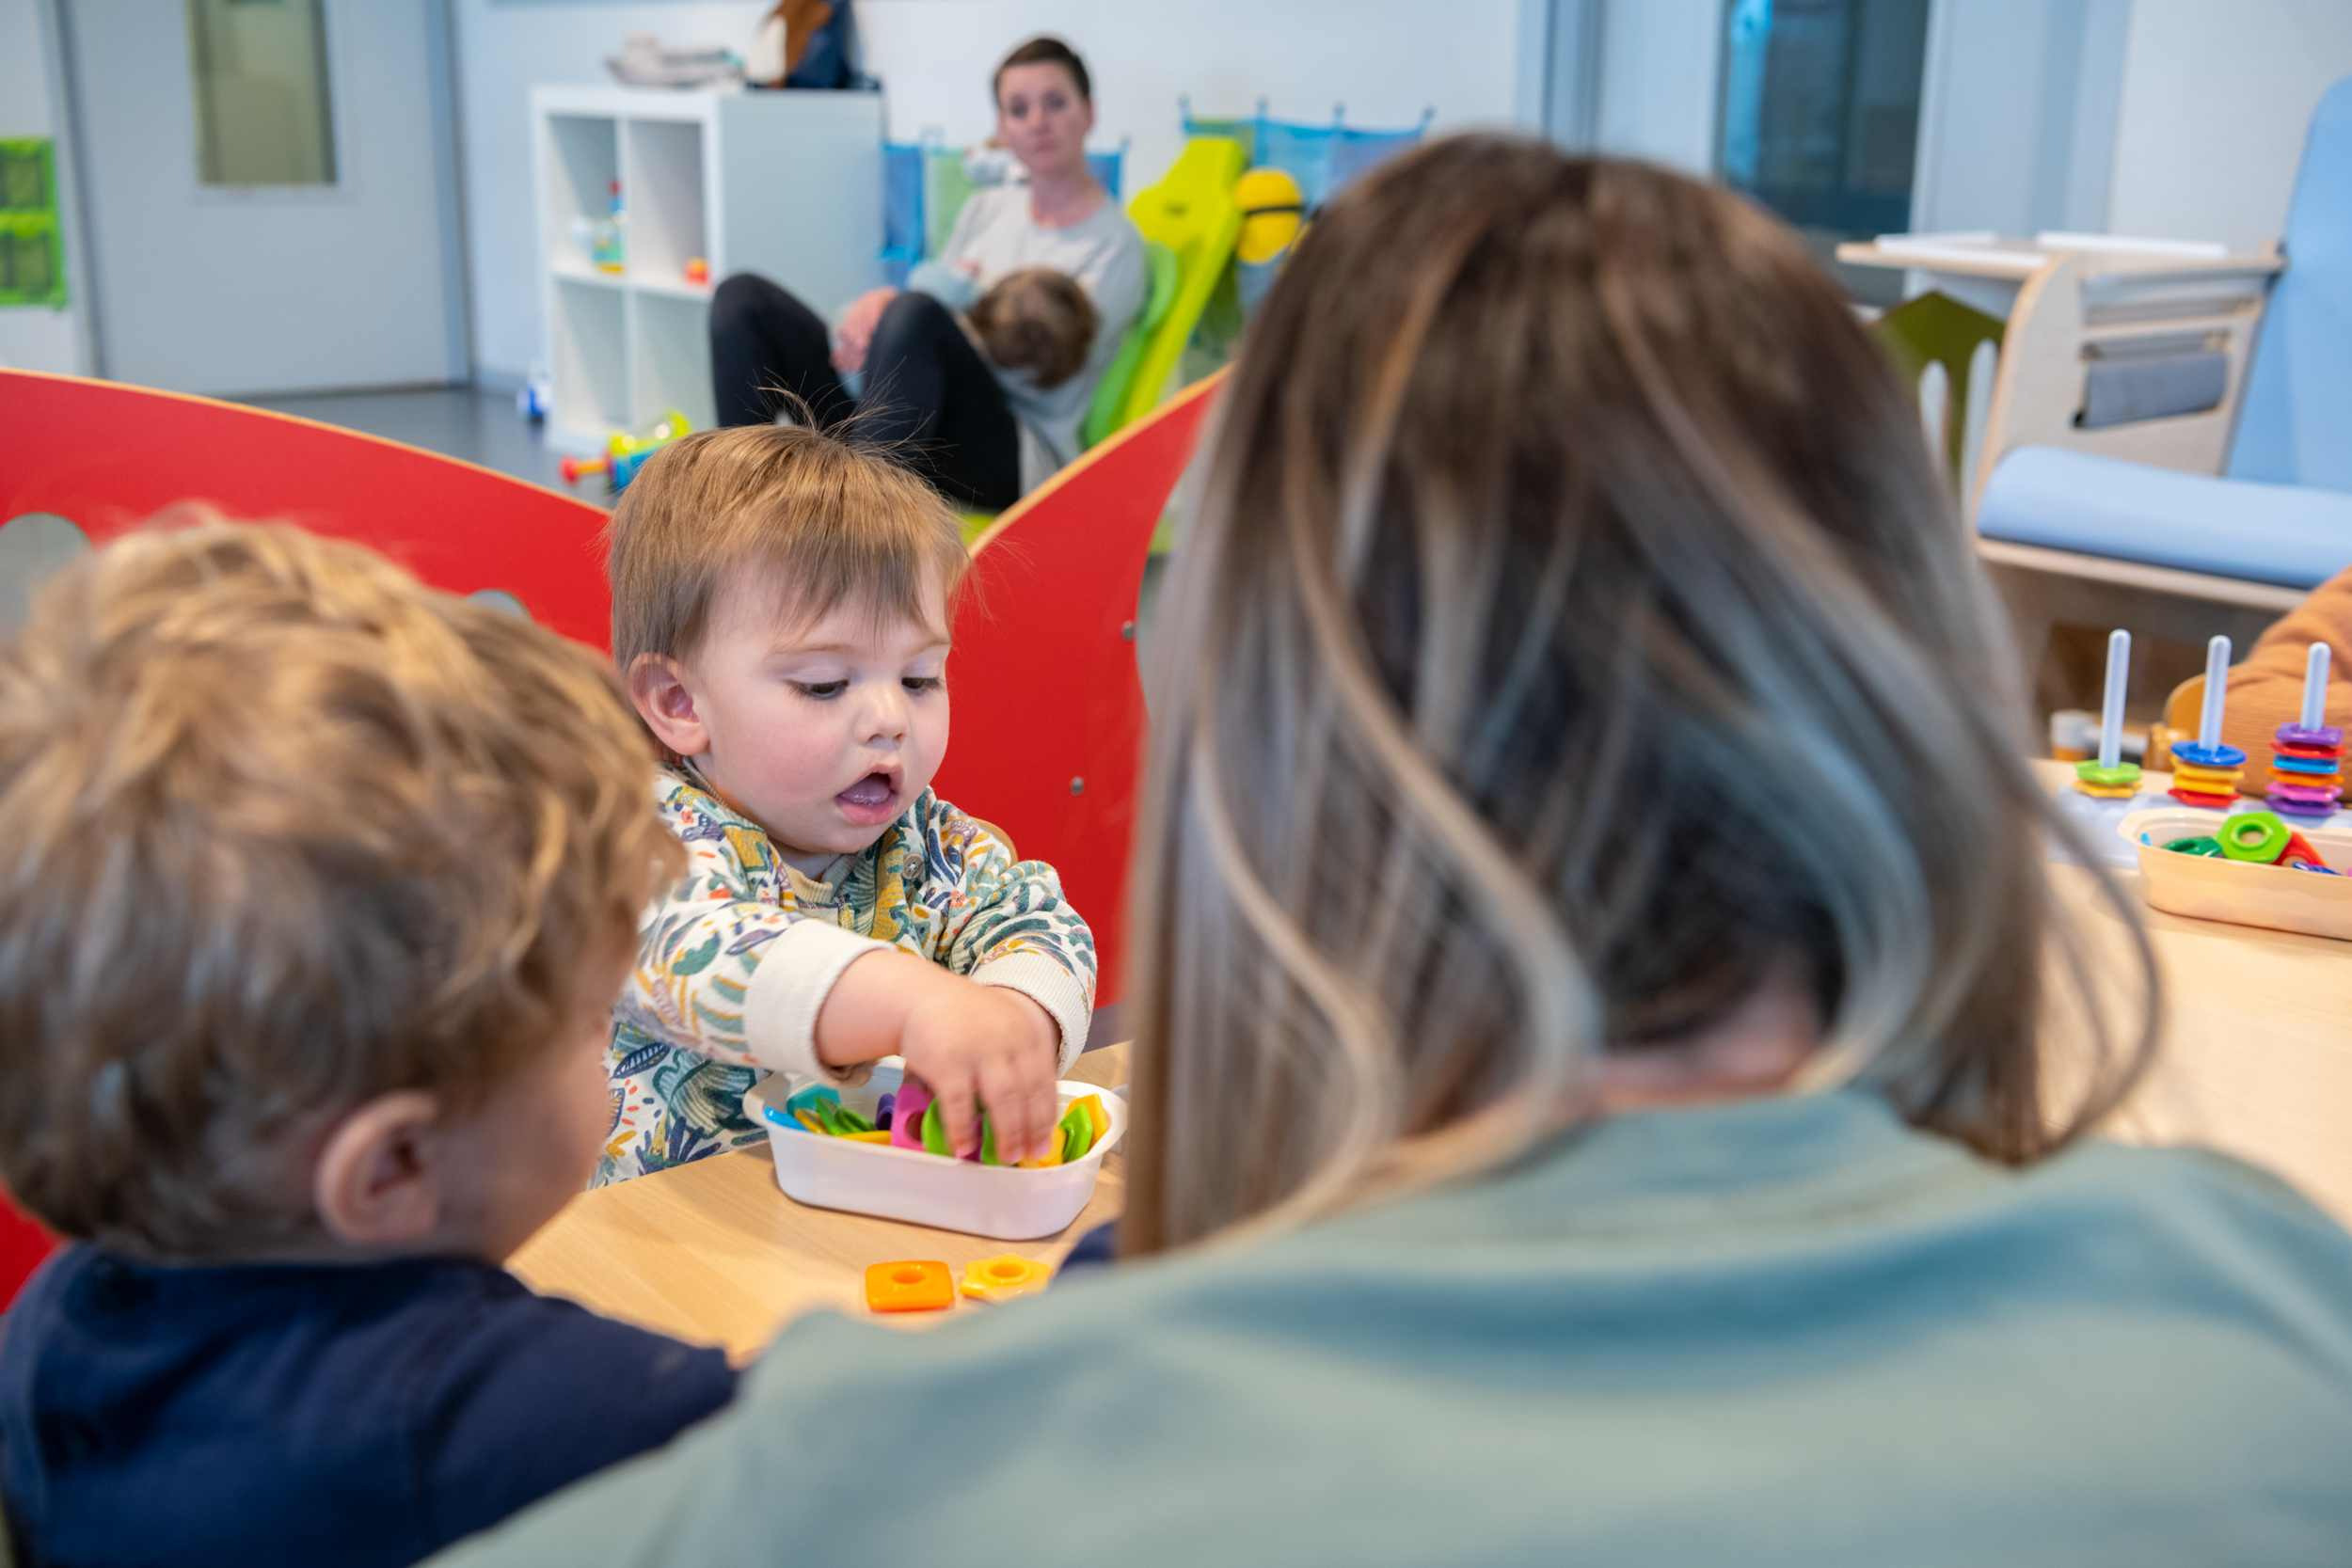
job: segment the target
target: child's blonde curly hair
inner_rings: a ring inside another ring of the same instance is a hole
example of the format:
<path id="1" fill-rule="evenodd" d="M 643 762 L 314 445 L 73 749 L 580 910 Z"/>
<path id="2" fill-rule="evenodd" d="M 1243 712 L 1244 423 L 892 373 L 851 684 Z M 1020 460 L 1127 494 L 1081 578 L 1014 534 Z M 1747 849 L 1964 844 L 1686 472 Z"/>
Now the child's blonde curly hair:
<path id="1" fill-rule="evenodd" d="M 650 806 L 648 745 L 600 657 L 512 613 L 431 590 L 368 550 L 280 527 L 209 522 L 131 536 L 77 564 L 47 588 L 0 662 L 0 813 L 10 834 L 0 905 L 0 1181 L 58 1232 L 148 1257 L 203 1259 L 268 1253 L 316 1238 L 309 1164 L 335 1117 L 383 1092 L 426 1087 L 461 1114 L 537 1057 L 584 1005 L 583 965 L 625 953 L 642 906 L 678 872 L 681 852 Z"/>

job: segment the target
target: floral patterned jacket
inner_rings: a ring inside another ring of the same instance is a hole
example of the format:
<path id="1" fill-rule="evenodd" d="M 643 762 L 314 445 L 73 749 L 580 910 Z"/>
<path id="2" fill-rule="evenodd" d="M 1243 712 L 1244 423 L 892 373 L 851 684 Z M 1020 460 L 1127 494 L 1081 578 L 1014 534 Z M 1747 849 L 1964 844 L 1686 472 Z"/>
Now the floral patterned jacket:
<path id="1" fill-rule="evenodd" d="M 927 791 L 863 853 L 838 859 L 819 880 L 785 864 L 764 829 L 728 807 L 686 772 L 664 768 L 655 784 L 660 811 L 689 851 L 688 873 L 645 916 L 637 966 L 616 1006 L 609 1056 L 612 1121 L 595 1182 L 611 1182 L 758 1142 L 766 1134 L 744 1114 L 743 1093 L 773 1071 L 803 1082 L 839 1077 L 815 1057 L 814 1022 L 834 983 L 850 962 L 879 946 L 902 947 L 981 983 L 1009 987 L 1035 1000 L 1059 1025 L 1063 1068 L 1084 1048 L 1097 975 L 1090 930 L 1063 898 L 1057 873 L 1042 862 L 1019 862 L 990 829 Z"/>

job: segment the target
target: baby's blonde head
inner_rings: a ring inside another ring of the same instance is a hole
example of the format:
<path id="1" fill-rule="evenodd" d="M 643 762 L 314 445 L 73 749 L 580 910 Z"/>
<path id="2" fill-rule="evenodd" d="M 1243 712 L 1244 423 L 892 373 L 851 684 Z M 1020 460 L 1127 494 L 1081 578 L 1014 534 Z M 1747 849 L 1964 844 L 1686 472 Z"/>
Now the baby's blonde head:
<path id="1" fill-rule="evenodd" d="M 1788 230 L 1737 197 L 1661 170 L 1489 135 L 1438 142 L 1373 175 L 1321 216 L 1263 305 L 1218 411 L 1198 509 L 1171 578 L 1153 689 L 1151 784 L 1133 877 L 1137 1097 L 1125 1244 L 1143 1252 L 1494 1165 L 1593 1105 L 1596 1066 L 1609 1053 L 1671 1053 L 1772 984 L 1811 995 L 1825 1027 L 1807 1082 L 1870 1081 L 1910 1117 L 2007 1161 L 2040 1156 L 2112 1106 L 2153 1038 L 2148 1017 L 2086 1033 L 2064 1097 L 2044 1094 L 2041 973 L 2052 929 L 2041 830 L 2060 831 L 2026 766 L 2019 674 L 2005 626 L 1899 387 L 1841 296 Z"/>

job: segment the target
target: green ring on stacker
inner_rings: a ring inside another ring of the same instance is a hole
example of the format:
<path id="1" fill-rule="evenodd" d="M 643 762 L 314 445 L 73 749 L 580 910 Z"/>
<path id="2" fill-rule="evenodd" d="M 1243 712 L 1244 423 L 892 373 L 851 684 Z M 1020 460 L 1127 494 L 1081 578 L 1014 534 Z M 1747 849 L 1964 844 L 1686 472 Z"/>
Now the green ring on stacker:
<path id="1" fill-rule="evenodd" d="M 2122 762 L 2110 767 L 2102 766 L 2095 761 L 2085 761 L 2075 765 L 2078 780 L 2094 787 L 2119 788 L 2137 784 L 2142 776 L 2142 767 L 2137 763 Z"/>

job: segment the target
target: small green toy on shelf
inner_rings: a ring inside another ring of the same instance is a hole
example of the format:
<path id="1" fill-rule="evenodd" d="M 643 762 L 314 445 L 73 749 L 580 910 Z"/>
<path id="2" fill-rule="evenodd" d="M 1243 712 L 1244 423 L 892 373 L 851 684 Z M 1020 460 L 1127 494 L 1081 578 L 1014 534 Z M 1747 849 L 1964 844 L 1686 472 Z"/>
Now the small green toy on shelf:
<path id="1" fill-rule="evenodd" d="M 43 306 L 62 309 L 67 299 L 61 231 L 57 212 L 53 143 L 46 138 L 0 138 L 0 306 Z"/>

